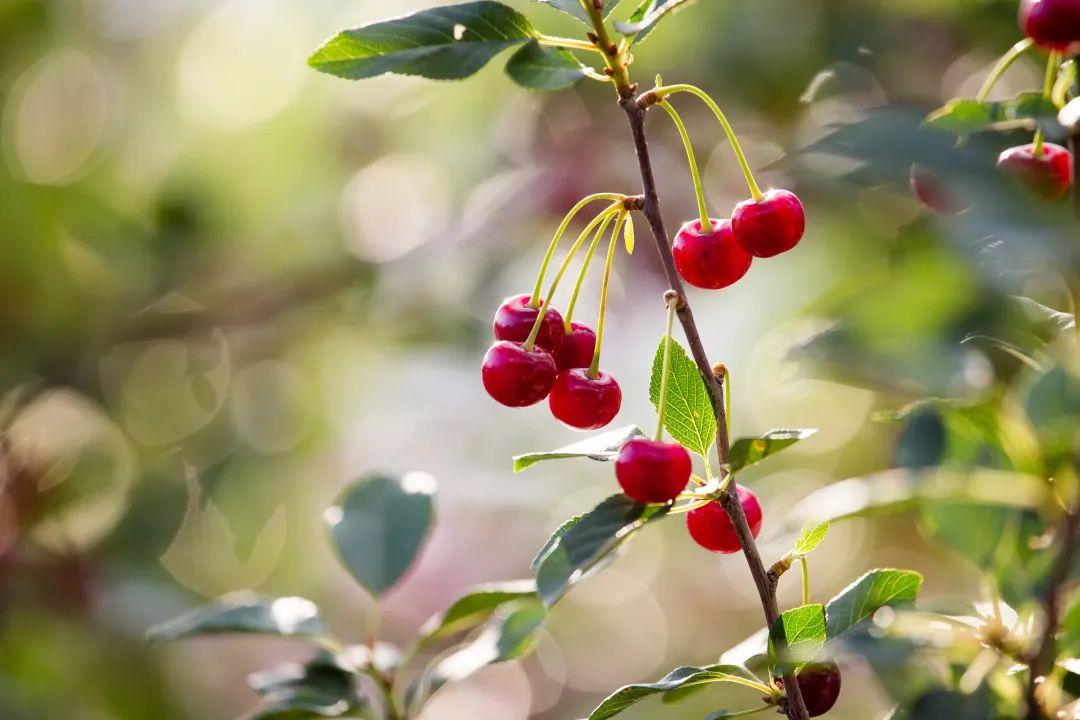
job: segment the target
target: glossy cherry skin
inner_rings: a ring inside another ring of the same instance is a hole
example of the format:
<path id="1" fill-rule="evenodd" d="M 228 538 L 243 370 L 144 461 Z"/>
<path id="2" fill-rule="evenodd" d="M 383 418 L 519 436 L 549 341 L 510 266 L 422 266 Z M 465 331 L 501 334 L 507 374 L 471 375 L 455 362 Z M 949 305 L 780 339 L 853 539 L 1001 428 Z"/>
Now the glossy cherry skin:
<path id="1" fill-rule="evenodd" d="M 802 668 L 796 677 L 806 708 L 810 717 L 817 717 L 825 714 L 835 705 L 841 690 L 841 673 L 838 666 L 833 661 L 810 664 Z"/>
<path id="2" fill-rule="evenodd" d="M 1073 160 L 1069 151 L 1062 146 L 1051 143 L 1044 143 L 1042 152 L 1038 157 L 1034 153 L 1034 145 L 1030 144 L 1007 149 L 998 157 L 997 166 L 1010 174 L 1023 186 L 1039 197 L 1050 200 L 1059 199 L 1066 193 L 1071 185 L 1073 176 Z"/>
<path id="3" fill-rule="evenodd" d="M 605 427 L 617 414 L 621 406 L 622 394 L 618 384 L 608 373 L 600 372 L 593 379 L 585 368 L 575 368 L 559 373 L 556 379 L 549 398 L 549 406 L 554 417 L 570 427 L 581 430 L 591 430 Z"/>
<path id="4" fill-rule="evenodd" d="M 742 547 L 733 525 L 725 510 L 718 502 L 712 502 L 702 507 L 697 508 L 687 513 L 687 526 L 690 534 L 695 542 L 704 548 L 718 553 L 729 554 L 739 552 Z M 756 538 L 760 531 L 763 519 L 761 506 L 755 495 L 746 488 L 738 486 L 738 494 L 752 534 Z"/>
<path id="5" fill-rule="evenodd" d="M 570 331 L 566 333 L 564 339 L 555 355 L 556 362 L 559 370 L 566 370 L 576 368 L 586 368 L 590 366 L 595 349 L 596 337 L 595 332 L 586 325 L 576 322 L 572 322 Z"/>
<path id="6" fill-rule="evenodd" d="M 677 269 L 682 277 L 690 284 L 703 289 L 720 289 L 731 285 L 743 277 L 750 268 L 752 257 L 736 242 L 731 223 L 727 220 L 712 219 L 710 232 L 702 232 L 700 219 L 688 222 L 681 227 L 674 241 L 672 249 Z"/>
<path id="7" fill-rule="evenodd" d="M 1080 0 L 1022 0 L 1019 15 L 1020 24 L 1023 31 L 1039 45 L 1047 49 L 1073 52 L 1080 47 Z"/>
<path id="8" fill-rule="evenodd" d="M 672 443 L 643 438 L 634 438 L 623 445 L 618 454 L 615 467 L 616 477 L 624 493 L 636 502 L 648 504 L 657 503 L 666 503 L 675 499 L 687 486 L 692 469 L 692 462 L 688 451 L 677 443 Z"/>
<path id="9" fill-rule="evenodd" d="M 539 307 L 535 308 L 530 305 L 531 295 L 524 294 L 507 298 L 499 307 L 494 317 L 493 328 L 495 339 L 516 342 L 524 342 L 528 339 L 539 312 Z M 565 333 L 564 321 L 560 313 L 550 306 L 546 312 L 535 344 L 553 353 L 557 351 L 563 340 Z"/>
<path id="10" fill-rule="evenodd" d="M 536 404 L 548 396 L 555 382 L 557 373 L 554 359 L 548 351 L 537 346 L 527 351 L 520 342 L 498 341 L 486 353 L 482 366 L 482 378 L 485 389 L 492 398 L 504 405 L 511 407 L 523 407 Z"/>
<path id="11" fill-rule="evenodd" d="M 946 182 L 936 173 L 918 164 L 913 164 L 910 169 L 909 178 L 910 187 L 913 193 L 922 204 L 932 211 L 944 214 L 957 214 L 965 210 L 967 206 L 951 184 Z"/>
<path id="12" fill-rule="evenodd" d="M 735 207 L 731 221 L 736 240 L 745 251 L 756 257 L 765 258 L 776 256 L 794 248 L 803 237 L 806 224 L 804 207 L 796 195 L 786 190 L 769 190 L 760 201 L 746 200 Z"/>

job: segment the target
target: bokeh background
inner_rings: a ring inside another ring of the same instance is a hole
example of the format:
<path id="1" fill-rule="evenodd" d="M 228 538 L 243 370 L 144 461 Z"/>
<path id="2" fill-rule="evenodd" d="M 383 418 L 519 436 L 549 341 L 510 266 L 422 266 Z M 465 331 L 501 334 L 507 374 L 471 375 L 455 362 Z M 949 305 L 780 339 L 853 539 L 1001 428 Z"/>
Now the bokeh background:
<path id="1" fill-rule="evenodd" d="M 514 86 L 495 64 L 460 85 L 389 76 L 355 85 L 314 73 L 304 59 L 323 38 L 343 28 L 434 4 L 390 0 L 0 0 L 0 374 L 6 471 L 0 485 L 0 717 L 12 720 L 172 720 L 238 717 L 255 705 L 245 675 L 305 650 L 272 640 L 219 639 L 150 647 L 142 639 L 146 628 L 206 599 L 237 588 L 312 598 L 340 635 L 360 641 L 370 601 L 332 558 L 320 517 L 337 493 L 366 469 L 425 470 L 439 478 L 438 528 L 415 573 L 386 599 L 382 634 L 405 643 L 423 621 L 474 582 L 527 577 L 530 558 L 556 526 L 613 491 L 610 466 L 551 462 L 514 476 L 510 456 L 576 440 L 541 407 L 517 412 L 494 405 L 481 390 L 478 371 L 493 310 L 504 296 L 529 290 L 552 229 L 574 200 L 595 190 L 637 192 L 638 182 L 625 122 L 606 87 L 590 81 L 558 94 L 531 94 Z M 775 558 L 791 540 L 784 510 L 818 486 L 891 466 L 899 427 L 881 416 L 921 394 L 975 396 L 994 384 L 1002 358 L 978 344 L 959 344 L 973 317 L 993 324 L 1001 295 L 1017 290 L 1062 309 L 1054 278 L 1035 271 L 1003 282 L 986 254 L 957 244 L 909 195 L 905 182 L 919 116 L 951 96 L 974 94 L 993 60 L 1018 38 L 1014 1 L 708 0 L 670 18 L 636 54 L 635 75 L 702 85 L 727 109 L 765 183 L 797 189 L 809 209 L 809 233 L 795 252 L 756 264 L 736 287 L 691 296 L 707 347 L 733 373 L 735 435 L 783 427 L 817 427 L 820 434 L 742 477 L 766 502 L 763 554 Z M 706 664 L 760 626 L 760 610 L 743 560 L 705 554 L 674 520 L 640 536 L 613 567 L 585 583 L 558 606 L 536 654 L 443 690 L 422 718 L 508 720 L 577 718 L 620 684 L 659 677 L 676 664 Z M 869 566 L 898 566 L 925 572 L 927 603 L 944 608 L 980 591 L 976 570 L 922 539 L 911 517 L 839 524 L 811 561 L 815 598 L 826 599 Z M 627 396 L 617 424 L 653 425 L 646 385 L 653 352 L 663 328 L 663 277 L 642 223 L 636 254 L 617 259 L 604 362 Z M 723 216 L 747 193 L 731 153 L 712 117 L 688 100 L 681 103 L 703 162 L 710 206 Z M 670 123 L 654 116 L 650 129 L 669 228 L 695 210 L 681 147 Z M 791 353 L 842 314 L 857 324 L 846 345 L 871 351 L 825 376 Z M 867 668 L 852 660 L 835 718 L 880 717 L 889 703 Z M 719 689 L 677 709 L 645 703 L 627 718 L 697 717 L 748 695 Z M 838 124 L 858 123 L 885 158 L 855 159 L 828 141 Z M 1043 71 L 1035 57 L 1010 70 L 996 96 L 1038 87 Z M 512 2 L 551 34 L 577 33 L 577 26 L 549 8 L 519 0 Z M 583 295 L 582 318 L 596 313 L 597 277 Z M 782 601 L 798 602 L 798 582 L 782 583 Z"/>

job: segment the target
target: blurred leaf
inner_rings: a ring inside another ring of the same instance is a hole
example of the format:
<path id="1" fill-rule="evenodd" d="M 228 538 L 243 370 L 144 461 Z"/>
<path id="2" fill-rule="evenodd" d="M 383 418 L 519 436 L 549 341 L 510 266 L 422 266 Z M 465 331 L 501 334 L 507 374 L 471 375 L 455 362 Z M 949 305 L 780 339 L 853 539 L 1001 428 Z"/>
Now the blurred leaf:
<path id="1" fill-rule="evenodd" d="M 820 523 L 807 523 L 804 527 L 794 546 L 793 554 L 798 555 L 806 555 L 818 546 L 826 537 L 830 527 L 830 522 L 826 520 Z"/>
<path id="2" fill-rule="evenodd" d="M 602 433 L 553 451 L 531 453 L 514 457 L 514 473 L 519 472 L 539 462 L 552 459 L 585 458 L 600 461 L 614 461 L 620 448 L 630 439 L 643 436 L 643 432 L 636 424 Z"/>
<path id="3" fill-rule="evenodd" d="M 536 0 L 539 2 L 559 10 L 572 16 L 591 26 L 591 21 L 587 12 L 582 5 L 582 0 Z M 603 12 L 603 17 L 607 17 L 618 4 L 621 0 L 607 0 Z"/>
<path id="4" fill-rule="evenodd" d="M 322 655 L 305 664 L 291 663 L 249 676 L 249 686 L 267 700 L 267 707 L 250 717 L 263 720 L 291 718 L 355 716 L 364 704 L 356 692 L 356 675 L 330 655 Z"/>
<path id="5" fill-rule="evenodd" d="M 633 41 L 638 42 L 644 39 L 661 20 L 672 12 L 688 5 L 693 0 L 644 0 L 632 14 L 627 22 L 615 22 L 616 29 L 625 36 L 636 36 Z"/>
<path id="6" fill-rule="evenodd" d="M 833 639 L 843 636 L 860 623 L 868 619 L 882 606 L 901 606 L 915 602 L 923 579 L 919 573 L 892 569 L 877 569 L 868 572 L 829 601 L 826 608 L 828 638 Z"/>
<path id="7" fill-rule="evenodd" d="M 740 438 L 732 444 L 729 454 L 729 464 L 733 472 L 737 472 L 789 447 L 802 440 L 809 438 L 818 431 L 814 429 L 774 429 L 759 437 L 747 438 Z"/>
<path id="8" fill-rule="evenodd" d="M 812 661 L 824 645 L 826 638 L 826 625 L 825 606 L 818 604 L 810 604 L 785 611 L 772 626 L 769 633 L 768 652 L 771 666 L 777 669 L 774 674 L 784 674 L 796 671 L 808 662 Z"/>
<path id="9" fill-rule="evenodd" d="M 620 494 L 609 497 L 588 513 L 572 519 L 557 530 L 534 561 L 534 567 L 539 595 L 548 608 L 559 600 L 572 586 L 588 575 L 590 571 L 648 523 L 664 516 L 669 508 L 663 505 L 642 505 Z"/>
<path id="10" fill-rule="evenodd" d="M 497 54 L 510 47 L 532 40 L 536 34 L 530 22 L 516 10 L 497 2 L 482 0 L 419 11 L 412 14 L 347 30 L 330 39 L 309 58 L 309 65 L 322 72 L 349 79 L 364 79 L 388 73 L 415 75 L 436 79 L 462 79 L 475 73 Z"/>
<path id="11" fill-rule="evenodd" d="M 1033 373 L 1027 380 L 1023 389 L 1023 405 L 1028 418 L 1037 435 L 1050 471 L 1055 470 L 1059 464 L 1070 460 L 1077 443 L 1077 428 L 1080 424 L 1080 380 L 1072 370 L 1064 365 L 1057 364 L 1039 373 Z"/>
<path id="12" fill-rule="evenodd" d="M 760 670 L 764 672 L 767 668 L 768 656 L 769 628 L 763 627 L 735 646 L 724 652 L 719 659 L 719 663 L 732 664 L 749 668 L 751 670 Z"/>
<path id="13" fill-rule="evenodd" d="M 422 645 L 435 640 L 452 636 L 473 628 L 488 620 L 497 609 L 509 602 L 536 597 L 536 583 L 531 579 L 481 585 L 473 588 L 457 600 L 445 611 L 429 619 L 421 629 L 418 642 Z"/>
<path id="14" fill-rule="evenodd" d="M 761 682 L 744 668 L 734 665 L 721 664 L 704 667 L 680 667 L 673 670 L 656 683 L 626 685 L 616 691 L 606 699 L 589 715 L 587 720 L 606 720 L 613 717 L 646 698 L 662 693 L 666 693 L 719 682 L 729 682 L 738 683 L 740 679 Z"/>
<path id="15" fill-rule="evenodd" d="M 433 478 L 423 473 L 410 473 L 403 476 L 371 474 L 347 488 L 324 516 L 340 559 L 357 581 L 376 598 L 392 587 L 409 569 L 426 539 L 434 518 L 433 497 L 437 487 Z"/>
<path id="16" fill-rule="evenodd" d="M 1028 92 L 1004 101 L 979 101 L 972 99 L 954 99 L 938 110 L 930 114 L 926 121 L 929 126 L 959 135 L 965 136 L 993 128 L 1002 123 L 1010 123 L 1020 120 L 1031 120 L 1043 124 L 1052 123 L 1056 125 L 1057 109 L 1050 99 L 1037 92 Z"/>
<path id="17" fill-rule="evenodd" d="M 560 48 L 545 47 L 533 40 L 512 55 L 505 68 L 508 75 L 518 84 L 525 88 L 537 90 L 555 90 L 572 86 L 586 77 L 586 68 L 570 51 Z"/>
<path id="18" fill-rule="evenodd" d="M 991 570 L 994 564 L 993 560 L 1001 544 L 1008 536 L 1002 531 L 1009 526 L 1011 518 L 1018 510 L 998 505 L 990 505 L 951 500 L 929 500 L 924 503 L 921 513 L 924 528 L 940 541 L 957 552 L 983 571 Z"/>
<path id="19" fill-rule="evenodd" d="M 931 404 L 923 404 L 906 416 L 904 426 L 897 442 L 894 463 L 897 467 L 916 469 L 936 466 L 940 464 L 945 455 L 947 447 L 947 432 L 940 409 Z"/>
<path id="20" fill-rule="evenodd" d="M 298 597 L 271 598 L 258 596 L 247 591 L 226 596 L 217 601 L 204 605 L 174 619 L 158 624 L 147 631 L 147 639 L 153 643 L 207 635 L 226 634 L 255 634 L 315 638 L 324 635 L 324 629 L 315 604 L 308 600 Z"/>
<path id="21" fill-rule="evenodd" d="M 665 402 L 664 425 L 666 429 L 675 440 L 697 454 L 706 458 L 715 441 L 717 427 L 714 409 L 705 381 L 695 363 L 679 343 L 672 338 L 667 395 Z M 663 357 L 668 336 L 665 335 L 661 340 L 654 358 L 650 388 L 650 399 L 654 407 L 658 407 L 663 373 Z"/>
<path id="22" fill-rule="evenodd" d="M 1050 326 L 1059 334 L 1075 328 L 1075 317 L 1070 313 L 1059 311 L 1044 305 L 1030 298 L 1022 296 L 1011 296 L 1012 300 L 1032 316 L 1041 320 Z"/>
<path id="23" fill-rule="evenodd" d="M 1056 651 L 1059 657 L 1075 657 L 1080 654 L 1080 598 L 1076 598 L 1069 607 L 1061 621 L 1060 632 L 1056 647 Z"/>
<path id="24" fill-rule="evenodd" d="M 933 690 L 920 697 L 914 704 L 910 717 L 914 720 L 986 720 L 995 716 L 992 705 L 988 697 L 988 692 L 984 686 L 974 694 L 967 694 L 945 690 Z"/>

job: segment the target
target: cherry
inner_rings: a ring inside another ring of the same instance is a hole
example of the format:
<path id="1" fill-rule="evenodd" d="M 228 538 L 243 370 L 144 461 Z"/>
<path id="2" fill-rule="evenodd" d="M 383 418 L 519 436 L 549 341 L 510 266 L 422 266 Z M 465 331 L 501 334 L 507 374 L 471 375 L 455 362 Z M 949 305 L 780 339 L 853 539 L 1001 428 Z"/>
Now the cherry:
<path id="1" fill-rule="evenodd" d="M 731 223 L 727 220 L 712 219 L 710 232 L 703 232 L 700 220 L 689 221 L 681 227 L 673 243 L 673 254 L 678 271 L 687 282 L 697 287 L 707 289 L 719 289 L 729 286 L 744 276 L 751 266 L 752 258 L 736 241 Z"/>
<path id="2" fill-rule="evenodd" d="M 737 242 L 747 252 L 756 257 L 766 258 L 778 255 L 792 249 L 799 243 L 805 231 L 805 209 L 796 195 L 786 190 L 769 190 L 761 200 L 750 199 L 738 204 L 733 212 L 731 222 Z"/>
<path id="3" fill-rule="evenodd" d="M 531 306 L 531 295 L 523 294 L 507 298 L 499 307 L 494 318 L 493 328 L 496 339 L 517 342 L 526 342 L 531 332 L 541 308 Z M 542 322 L 536 341 L 537 345 L 554 353 L 562 343 L 565 333 L 564 322 L 559 312 L 553 308 L 549 307 Z"/>
<path id="4" fill-rule="evenodd" d="M 1066 193 L 1072 182 L 1072 158 L 1070 152 L 1062 146 L 1051 143 L 1044 143 L 1041 154 L 1035 155 L 1034 144 L 1030 144 L 1011 148 L 1002 152 L 997 161 L 997 166 L 1010 174 L 1037 196 L 1050 200 L 1058 199 Z"/>
<path id="5" fill-rule="evenodd" d="M 1080 0 L 1022 0 L 1020 7 L 1019 18 L 1021 27 L 1025 33 L 1038 44 L 1048 49 L 1073 52 L 1080 44 Z"/>
<path id="6" fill-rule="evenodd" d="M 703 548 L 720 553 L 729 554 L 738 552 L 743 548 L 733 525 L 725 510 L 719 503 L 714 501 L 702 507 L 694 509 L 687 514 L 687 524 L 690 535 Z M 749 524 L 752 535 L 756 538 L 762 526 L 762 512 L 760 504 L 756 496 L 746 488 L 738 486 L 739 499 Z"/>
<path id="7" fill-rule="evenodd" d="M 952 185 L 942 180 L 938 174 L 916 163 L 911 166 L 909 177 L 910 188 L 920 202 L 932 211 L 945 214 L 957 214 L 963 211 L 967 207 Z"/>
<path id="8" fill-rule="evenodd" d="M 549 396 L 549 404 L 552 414 L 559 420 L 570 427 L 583 430 L 599 429 L 610 423 L 621 407 L 622 394 L 618 383 L 607 373 L 599 372 L 596 378 L 591 377 L 587 369 L 575 368 L 559 373 Z"/>
<path id="9" fill-rule="evenodd" d="M 592 329 L 582 323 L 572 322 L 570 331 L 566 333 L 563 341 L 555 355 L 557 365 L 560 370 L 567 370 L 575 368 L 586 368 L 590 366 L 595 349 L 596 335 Z"/>
<path id="10" fill-rule="evenodd" d="M 817 717 L 825 714 L 835 705 L 841 690 L 841 674 L 839 668 L 833 661 L 807 664 L 797 673 L 796 680 L 810 717 Z M 783 681 L 778 681 L 781 686 Z"/>
<path id="11" fill-rule="evenodd" d="M 491 397 L 502 404 L 511 407 L 522 407 L 534 405 L 549 395 L 556 378 L 556 365 L 549 351 L 537 346 L 527 351 L 521 343 L 506 341 L 497 341 L 487 352 L 482 363 L 482 378 L 484 386 Z"/>
<path id="12" fill-rule="evenodd" d="M 687 450 L 679 444 L 638 437 L 626 442 L 618 453 L 615 469 L 617 479 L 625 494 L 639 503 L 664 503 L 674 500 L 685 488 L 689 480 L 692 468 L 691 458 Z"/>

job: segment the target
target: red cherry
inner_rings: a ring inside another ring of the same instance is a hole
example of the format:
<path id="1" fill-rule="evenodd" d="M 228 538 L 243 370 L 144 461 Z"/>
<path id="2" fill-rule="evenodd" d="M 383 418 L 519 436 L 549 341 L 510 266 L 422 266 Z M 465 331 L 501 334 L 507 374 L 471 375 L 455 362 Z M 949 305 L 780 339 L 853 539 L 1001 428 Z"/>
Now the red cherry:
<path id="1" fill-rule="evenodd" d="M 527 351 L 520 342 L 498 341 L 486 353 L 482 366 L 482 378 L 484 386 L 490 396 L 501 404 L 511 407 L 523 407 L 536 404 L 548 396 L 556 378 L 556 369 L 554 359 L 548 351 L 537 346 Z"/>
<path id="2" fill-rule="evenodd" d="M 731 223 L 727 220 L 712 219 L 710 232 L 702 232 L 700 219 L 688 222 L 681 227 L 673 243 L 673 254 L 679 274 L 690 284 L 705 289 L 719 289 L 729 286 L 744 276 L 751 266 L 752 258 L 736 241 Z"/>
<path id="3" fill-rule="evenodd" d="M 742 546 L 731 520 L 719 502 L 712 502 L 702 507 L 697 508 L 687 513 L 687 524 L 690 535 L 703 548 L 720 553 L 729 554 L 739 552 Z M 739 485 L 738 494 L 753 537 L 757 537 L 762 525 L 762 510 L 759 502 L 754 493 Z"/>
<path id="4" fill-rule="evenodd" d="M 797 675 L 796 679 L 810 718 L 826 714 L 835 704 L 841 691 L 841 674 L 837 665 L 830 661 L 810 664 L 802 668 Z"/>
<path id="5" fill-rule="evenodd" d="M 531 295 L 524 294 L 507 298 L 498 309 L 495 315 L 493 325 L 494 335 L 497 340 L 505 340 L 515 342 L 524 342 L 528 339 L 539 312 L 539 307 L 531 307 Z M 559 312 L 550 306 L 546 312 L 535 344 L 552 352 L 557 351 L 563 340 L 565 333 L 564 322 Z"/>
<path id="6" fill-rule="evenodd" d="M 957 214 L 963 211 L 967 207 L 952 185 L 944 181 L 934 172 L 916 163 L 911 166 L 909 177 L 910 188 L 920 202 L 932 211 L 945 214 Z"/>
<path id="7" fill-rule="evenodd" d="M 1047 49 L 1074 52 L 1080 47 L 1080 0 L 1022 0 L 1019 15 L 1020 25 L 1024 32 L 1039 45 Z"/>
<path id="8" fill-rule="evenodd" d="M 576 322 L 572 322 L 570 331 L 566 333 L 563 341 L 555 356 L 557 365 L 560 370 L 566 370 L 574 368 L 588 368 L 591 364 L 595 348 L 596 338 L 595 332 L 586 325 Z"/>
<path id="9" fill-rule="evenodd" d="M 997 166 L 1010 174 L 1037 196 L 1050 200 L 1059 199 L 1067 192 L 1072 182 L 1073 164 L 1070 152 L 1062 146 L 1051 143 L 1044 143 L 1042 153 L 1036 157 L 1033 144 L 1015 147 L 1006 150 L 998 157 Z"/>
<path id="10" fill-rule="evenodd" d="M 607 373 L 599 372 L 596 378 L 590 377 L 587 369 L 576 368 L 560 373 L 556 379 L 549 398 L 549 403 L 552 414 L 559 420 L 570 427 L 583 430 L 599 429 L 610 423 L 621 407 L 622 394 L 618 383 Z"/>
<path id="11" fill-rule="evenodd" d="M 674 500 L 685 488 L 689 480 L 692 468 L 691 458 L 687 450 L 679 444 L 653 440 L 645 438 L 634 438 L 623 445 L 617 457 L 615 470 L 617 479 L 625 494 L 639 503 L 664 503 Z"/>
<path id="12" fill-rule="evenodd" d="M 769 190 L 760 201 L 749 199 L 737 205 L 733 212 L 731 221 L 737 243 L 747 252 L 756 257 L 765 258 L 772 257 L 792 249 L 799 243 L 805 231 L 805 212 L 802 204 L 795 194 L 785 190 Z"/>

